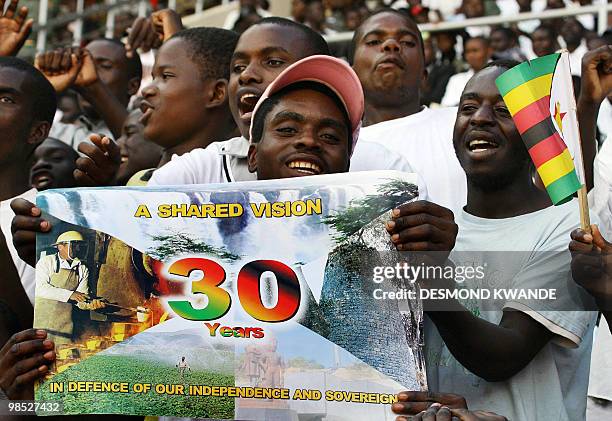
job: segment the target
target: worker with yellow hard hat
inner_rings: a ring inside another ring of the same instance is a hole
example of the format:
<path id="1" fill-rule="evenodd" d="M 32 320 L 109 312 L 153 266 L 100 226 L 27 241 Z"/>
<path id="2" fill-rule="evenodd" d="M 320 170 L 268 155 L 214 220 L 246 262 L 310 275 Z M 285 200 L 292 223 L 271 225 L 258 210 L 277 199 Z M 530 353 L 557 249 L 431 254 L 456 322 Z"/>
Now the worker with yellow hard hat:
<path id="1" fill-rule="evenodd" d="M 89 296 L 89 288 L 88 283 L 89 271 L 85 264 L 79 259 L 78 254 L 79 247 L 84 244 L 84 238 L 82 234 L 76 231 L 67 231 L 59 235 L 53 246 L 57 247 L 57 252 L 40 258 L 36 267 L 36 304 L 37 319 L 43 321 L 46 326 L 36 326 L 47 329 L 49 339 L 53 340 L 57 344 L 72 342 L 73 328 L 72 306 L 77 304 L 79 308 L 93 310 L 105 307 L 104 303 L 99 300 L 91 300 Z"/>

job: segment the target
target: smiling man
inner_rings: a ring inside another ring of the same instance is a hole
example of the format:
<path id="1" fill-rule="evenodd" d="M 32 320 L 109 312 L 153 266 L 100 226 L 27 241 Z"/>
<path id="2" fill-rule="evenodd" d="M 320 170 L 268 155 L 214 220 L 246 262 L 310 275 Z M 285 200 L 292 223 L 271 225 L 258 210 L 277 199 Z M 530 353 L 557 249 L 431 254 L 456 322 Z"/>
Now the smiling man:
<path id="1" fill-rule="evenodd" d="M 550 419 L 550 413 L 563 420 L 584 419 L 595 312 L 583 311 L 579 299 L 580 292 L 572 287 L 567 236 L 580 222 L 577 200 L 553 208 L 547 195 L 532 184 L 532 164 L 526 148 L 495 83 L 497 76 L 518 63 L 509 61 L 495 61 L 474 75 L 463 91 L 454 130 L 454 146 L 459 160 L 467 175 L 468 191 L 467 204 L 456 219 L 459 230 L 450 259 L 485 268 L 482 282 L 466 280 L 462 287 L 494 287 L 506 290 L 555 288 L 558 294 L 555 300 L 536 302 L 519 298 L 501 301 L 498 306 L 487 300 L 470 301 L 467 309 L 464 302 L 451 301 L 446 311 L 427 311 L 428 318 L 425 328 L 428 381 L 432 391 L 452 391 L 464 395 L 470 408 L 491 410 L 513 420 L 531 420 Z"/>
<path id="2" fill-rule="evenodd" d="M 215 142 L 205 149 L 196 149 L 179 157 L 174 157 L 171 162 L 156 171 L 149 182 L 149 185 L 203 184 L 254 180 L 256 175 L 248 170 L 247 155 L 249 147 L 249 130 L 253 109 L 264 91 L 283 70 L 300 59 L 318 54 L 329 55 L 329 49 L 324 39 L 317 33 L 308 27 L 286 19 L 273 17 L 264 19 L 251 27 L 241 35 L 232 58 L 229 84 L 230 108 L 241 135 L 224 142 Z M 393 169 L 400 171 L 413 172 L 407 161 L 397 154 L 380 145 L 369 142 L 360 142 L 351 159 L 350 171 L 357 171 Z"/>
<path id="3" fill-rule="evenodd" d="M 335 58 L 320 55 L 306 58 L 290 66 L 267 88 L 254 109 L 248 160 L 249 171 L 256 173 L 259 180 L 277 179 L 312 175 L 348 172 L 350 159 L 357 141 L 364 107 L 363 95 L 358 78 L 344 62 Z"/>

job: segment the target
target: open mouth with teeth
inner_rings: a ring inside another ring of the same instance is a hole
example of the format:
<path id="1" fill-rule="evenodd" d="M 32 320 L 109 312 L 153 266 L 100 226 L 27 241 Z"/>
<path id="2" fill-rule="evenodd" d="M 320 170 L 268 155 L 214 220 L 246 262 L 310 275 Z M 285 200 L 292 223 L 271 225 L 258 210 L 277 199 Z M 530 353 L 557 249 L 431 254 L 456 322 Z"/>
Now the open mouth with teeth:
<path id="1" fill-rule="evenodd" d="M 499 148 L 499 145 L 495 142 L 491 141 L 482 139 L 475 139 L 468 142 L 468 148 L 470 152 L 479 153 L 488 151 Z"/>
<path id="2" fill-rule="evenodd" d="M 127 162 L 128 160 L 128 156 L 124 155 L 122 155 L 121 158 L 121 162 L 122 164 Z"/>
<path id="3" fill-rule="evenodd" d="M 33 186 L 39 190 L 46 188 L 52 184 L 53 182 L 53 177 L 48 173 L 44 172 L 38 174 L 33 177 L 32 178 L 31 182 L 32 186 Z"/>
<path id="4" fill-rule="evenodd" d="M 239 99 L 238 106 L 241 116 L 248 117 L 250 118 L 251 114 L 255 107 L 260 97 L 261 96 L 253 93 L 246 93 L 241 95 Z"/>
<path id="5" fill-rule="evenodd" d="M 297 171 L 298 173 L 306 175 L 316 175 L 321 174 L 322 170 L 318 165 L 312 162 L 305 161 L 299 160 L 290 161 L 287 165 L 288 167 Z"/>

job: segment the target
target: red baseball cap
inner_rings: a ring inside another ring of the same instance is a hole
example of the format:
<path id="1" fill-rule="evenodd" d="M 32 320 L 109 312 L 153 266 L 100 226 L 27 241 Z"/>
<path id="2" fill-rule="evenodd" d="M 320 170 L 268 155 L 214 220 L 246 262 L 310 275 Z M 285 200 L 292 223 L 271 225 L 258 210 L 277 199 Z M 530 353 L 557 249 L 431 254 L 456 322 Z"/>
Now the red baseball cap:
<path id="1" fill-rule="evenodd" d="M 253 111 L 250 130 L 250 137 L 252 138 L 253 123 L 257 112 L 263 102 L 272 95 L 282 89 L 297 82 L 310 81 L 320 83 L 332 90 L 342 102 L 348 115 L 351 126 L 352 142 L 350 154 L 353 153 L 358 138 L 364 111 L 364 96 L 361 84 L 355 72 L 345 61 L 331 56 L 323 55 L 313 55 L 305 58 L 294 63 L 285 69 L 267 88 L 259 99 Z"/>

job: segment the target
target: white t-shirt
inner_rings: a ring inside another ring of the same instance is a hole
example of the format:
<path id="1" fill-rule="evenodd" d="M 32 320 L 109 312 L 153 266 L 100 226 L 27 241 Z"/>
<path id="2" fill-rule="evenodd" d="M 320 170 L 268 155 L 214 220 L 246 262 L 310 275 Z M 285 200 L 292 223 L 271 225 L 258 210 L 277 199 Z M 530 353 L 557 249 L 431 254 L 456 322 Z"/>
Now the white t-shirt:
<path id="1" fill-rule="evenodd" d="M 53 123 L 48 136 L 60 140 L 70 146 L 76 151 L 78 152 L 78 145 L 82 142 L 90 142 L 89 137 L 92 134 L 100 134 L 108 137 L 114 139 L 115 137 L 104 121 L 100 120 L 95 123 L 83 116 L 81 116 L 75 123 L 71 124 L 63 123 L 59 121 Z"/>
<path id="2" fill-rule="evenodd" d="M 594 188 L 589 194 L 590 209 L 593 214 L 597 215 L 600 221 L 599 227 L 603 235 L 608 241 L 612 241 L 612 142 L 609 138 L 602 146 L 595 158 L 594 163 Z"/>
<path id="3" fill-rule="evenodd" d="M 593 351 L 591 361 L 591 369 L 589 383 L 588 395 L 597 398 L 612 401 L 612 358 L 610 358 L 612 351 L 612 334 L 605 318 L 603 316 L 595 333 L 595 340 L 593 346 Z"/>
<path id="4" fill-rule="evenodd" d="M 582 59 L 584 55 L 589 51 L 584 40 L 581 43 L 574 51 L 569 53 L 569 58 L 571 74 L 577 76 L 581 76 L 582 64 Z"/>
<path id="5" fill-rule="evenodd" d="M 221 183 L 239 181 L 247 181 L 256 180 L 256 174 L 248 172 L 247 165 L 247 157 L 249 141 L 242 137 L 237 137 L 223 142 L 214 142 L 204 149 L 202 148 L 196 149 L 180 156 L 174 155 L 170 162 L 155 171 L 147 186 Z M 411 173 L 415 172 L 412 165 L 400 155 L 377 143 L 364 141 L 360 138 L 356 145 L 351 161 L 350 172 L 381 170 L 393 170 Z M 420 179 L 419 184 L 419 198 L 423 200 L 427 197 L 427 184 Z"/>
<path id="6" fill-rule="evenodd" d="M 449 79 L 444 96 L 441 101 L 441 105 L 446 106 L 457 106 L 460 101 L 461 95 L 466 85 L 470 78 L 474 75 L 474 71 L 470 68 L 468 71 L 455 74 Z"/>
<path id="7" fill-rule="evenodd" d="M 363 128 L 360 135 L 360 140 L 378 143 L 403 156 L 414 170 L 423 180 L 427 187 L 430 200 L 440 205 L 450 209 L 456 214 L 461 211 L 467 200 L 467 185 L 466 176 L 456 156 L 452 141 L 454 124 L 457 112 L 457 107 L 447 108 L 431 109 L 424 107 L 422 111 L 409 116 L 383 122 Z"/>
<path id="8" fill-rule="evenodd" d="M 452 391 L 464 395 L 470 408 L 490 410 L 513 420 L 546 420 L 569 421 L 584 420 L 593 334 L 596 312 L 579 310 L 579 304 L 571 304 L 571 294 L 561 294 L 564 287 L 577 288 L 571 279 L 569 244 L 571 231 L 580 225 L 577 199 L 566 204 L 510 218 L 492 219 L 476 217 L 463 211 L 457 218 L 459 229 L 455 248 L 449 257 L 457 264 L 484 266 L 485 277 L 479 283 L 494 288 L 558 288 L 559 300 L 540 301 L 536 304 L 520 299 L 504 301 L 501 306 L 525 312 L 555 335 L 521 371 L 506 381 L 489 382 L 468 371 L 451 354 L 431 321 L 426 318 L 425 345 L 428 381 L 433 391 Z M 487 306 L 491 300 L 476 302 L 464 303 L 473 313 L 494 324 L 499 324 L 503 312 Z"/>
<path id="9" fill-rule="evenodd" d="M 609 99 L 606 98 L 602 103 L 599 110 L 597 121 L 597 126 L 601 134 L 604 141 L 609 137 L 612 137 L 612 105 Z"/>
<path id="10" fill-rule="evenodd" d="M 5 237 L 8 248 L 24 289 L 31 303 L 34 304 L 35 288 L 35 269 L 20 258 L 13 244 L 11 229 L 11 224 L 12 220 L 15 215 L 10 207 L 10 203 L 13 199 L 22 198 L 34 203 L 37 192 L 35 188 L 13 198 L 0 202 L 0 225 L 2 233 Z"/>

